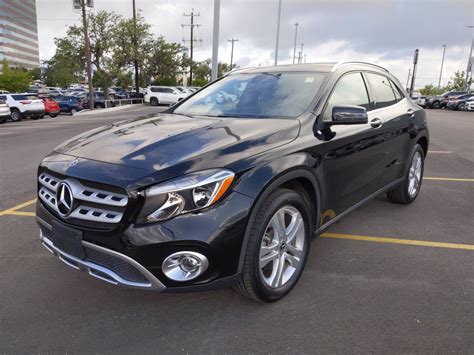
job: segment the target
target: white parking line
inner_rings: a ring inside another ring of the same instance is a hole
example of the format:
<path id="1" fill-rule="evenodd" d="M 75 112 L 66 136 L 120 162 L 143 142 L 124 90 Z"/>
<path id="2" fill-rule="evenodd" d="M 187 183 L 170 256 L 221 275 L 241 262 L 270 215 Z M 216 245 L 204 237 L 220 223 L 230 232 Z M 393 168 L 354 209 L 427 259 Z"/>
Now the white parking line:
<path id="1" fill-rule="evenodd" d="M 450 151 L 428 151 L 428 154 L 451 154 L 454 152 Z"/>

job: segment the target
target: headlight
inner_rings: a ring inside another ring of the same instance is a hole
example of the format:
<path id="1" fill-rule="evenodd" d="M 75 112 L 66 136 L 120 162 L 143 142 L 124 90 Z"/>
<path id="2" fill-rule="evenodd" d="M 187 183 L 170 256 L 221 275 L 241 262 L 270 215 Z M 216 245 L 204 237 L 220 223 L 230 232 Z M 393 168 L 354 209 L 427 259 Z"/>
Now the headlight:
<path id="1" fill-rule="evenodd" d="M 139 223 L 155 222 L 169 219 L 181 214 L 194 211 L 208 207 L 215 203 L 227 192 L 235 177 L 234 173 L 228 170 L 215 170 L 213 169 L 194 173 L 148 188 L 144 193 L 146 200 L 138 218 Z"/>

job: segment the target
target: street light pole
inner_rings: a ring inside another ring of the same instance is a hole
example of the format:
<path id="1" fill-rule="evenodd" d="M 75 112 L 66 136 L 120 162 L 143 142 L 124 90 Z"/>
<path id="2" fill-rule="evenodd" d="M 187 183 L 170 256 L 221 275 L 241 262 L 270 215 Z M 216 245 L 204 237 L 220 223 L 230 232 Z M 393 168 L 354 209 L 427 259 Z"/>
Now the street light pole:
<path id="1" fill-rule="evenodd" d="M 445 58 L 446 46 L 446 44 L 443 44 L 443 53 L 441 65 L 440 74 L 439 78 L 438 89 L 440 88 L 441 84 L 442 75 L 444 62 Z"/>
<path id="2" fill-rule="evenodd" d="M 464 89 L 466 92 L 469 88 L 468 82 L 469 78 L 469 72 L 472 71 L 472 58 L 474 42 L 474 34 L 471 43 L 470 53 L 469 56 L 466 70 L 465 79 Z M 467 27 L 473 29 L 474 27 L 474 26 L 471 25 Z"/>
<path id="3" fill-rule="evenodd" d="M 86 57 L 86 67 L 88 83 L 89 95 L 89 109 L 92 110 L 94 109 L 94 97 L 92 81 L 91 65 L 91 59 L 90 44 L 88 34 L 87 22 L 86 7 L 86 0 L 81 0 L 80 5 L 81 5 L 83 25 L 84 38 L 84 42 Z"/>
<path id="4" fill-rule="evenodd" d="M 230 64 L 230 68 L 232 71 L 233 59 L 234 47 L 234 43 L 239 41 L 238 39 L 232 38 L 233 39 L 229 39 L 228 42 L 231 42 L 231 55 Z"/>
<path id="5" fill-rule="evenodd" d="M 298 63 L 302 63 L 303 57 L 303 49 L 304 45 L 305 44 L 301 43 L 301 49 L 299 58 Z"/>
<path id="6" fill-rule="evenodd" d="M 136 94 L 139 95 L 139 72 L 137 56 L 138 52 L 137 33 L 137 26 L 136 9 L 136 5 L 135 0 L 133 0 L 133 14 L 134 30 L 134 34 L 133 38 L 134 42 L 134 57 L 135 77 L 135 86 Z"/>
<path id="7" fill-rule="evenodd" d="M 277 23 L 276 43 L 275 52 L 275 60 L 274 64 L 275 66 L 278 64 L 278 60 L 279 42 L 280 28 L 281 12 L 282 0 L 279 0 L 278 12 Z"/>
<path id="8" fill-rule="evenodd" d="M 216 80 L 218 75 L 218 53 L 219 35 L 220 13 L 220 0 L 214 0 L 214 12 L 213 35 L 212 58 L 212 62 L 211 79 L 212 81 Z"/>
<path id="9" fill-rule="evenodd" d="M 297 36 L 298 25 L 299 25 L 296 21 L 295 26 L 295 30 L 294 47 L 293 60 L 293 64 L 295 64 L 296 54 L 296 50 Z"/>

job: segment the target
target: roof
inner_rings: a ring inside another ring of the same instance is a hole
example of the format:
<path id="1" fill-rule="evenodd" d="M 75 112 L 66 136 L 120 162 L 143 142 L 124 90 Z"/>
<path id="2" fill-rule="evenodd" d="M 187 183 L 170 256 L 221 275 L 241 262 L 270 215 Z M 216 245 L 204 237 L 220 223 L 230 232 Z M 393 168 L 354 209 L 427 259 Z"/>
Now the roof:
<path id="1" fill-rule="evenodd" d="M 305 72 L 309 71 L 328 72 L 334 71 L 345 65 L 364 66 L 376 68 L 388 72 L 388 70 L 378 65 L 370 63 L 353 61 L 349 61 L 347 62 L 338 62 L 340 63 L 332 62 L 311 63 L 299 64 L 289 64 L 273 66 L 261 67 L 257 67 L 238 69 L 232 71 L 231 73 L 237 72 L 242 73 L 249 73 L 272 72 L 293 72 L 298 71 Z"/>

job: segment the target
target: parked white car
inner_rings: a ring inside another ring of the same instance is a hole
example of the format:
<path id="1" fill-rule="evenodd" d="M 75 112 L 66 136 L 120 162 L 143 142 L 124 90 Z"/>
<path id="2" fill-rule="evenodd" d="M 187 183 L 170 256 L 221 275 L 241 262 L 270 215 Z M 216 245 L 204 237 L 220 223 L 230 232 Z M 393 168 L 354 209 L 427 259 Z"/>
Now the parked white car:
<path id="1" fill-rule="evenodd" d="M 45 114 L 45 108 L 44 104 L 42 100 L 37 98 L 37 96 L 25 93 L 18 93 L 14 94 L 9 94 L 5 95 L 7 104 L 9 105 L 11 114 L 11 120 L 16 122 L 28 117 L 34 119 L 43 118 Z"/>
<path id="2" fill-rule="evenodd" d="M 10 118 L 10 109 L 8 104 L 6 103 L 6 99 L 5 95 L 0 95 L 0 124 L 6 122 L 6 120 Z"/>
<path id="3" fill-rule="evenodd" d="M 166 104 L 170 105 L 178 102 L 188 96 L 173 87 L 159 86 L 149 86 L 146 93 L 144 97 L 144 101 L 152 106 L 156 106 L 160 104 Z"/>

